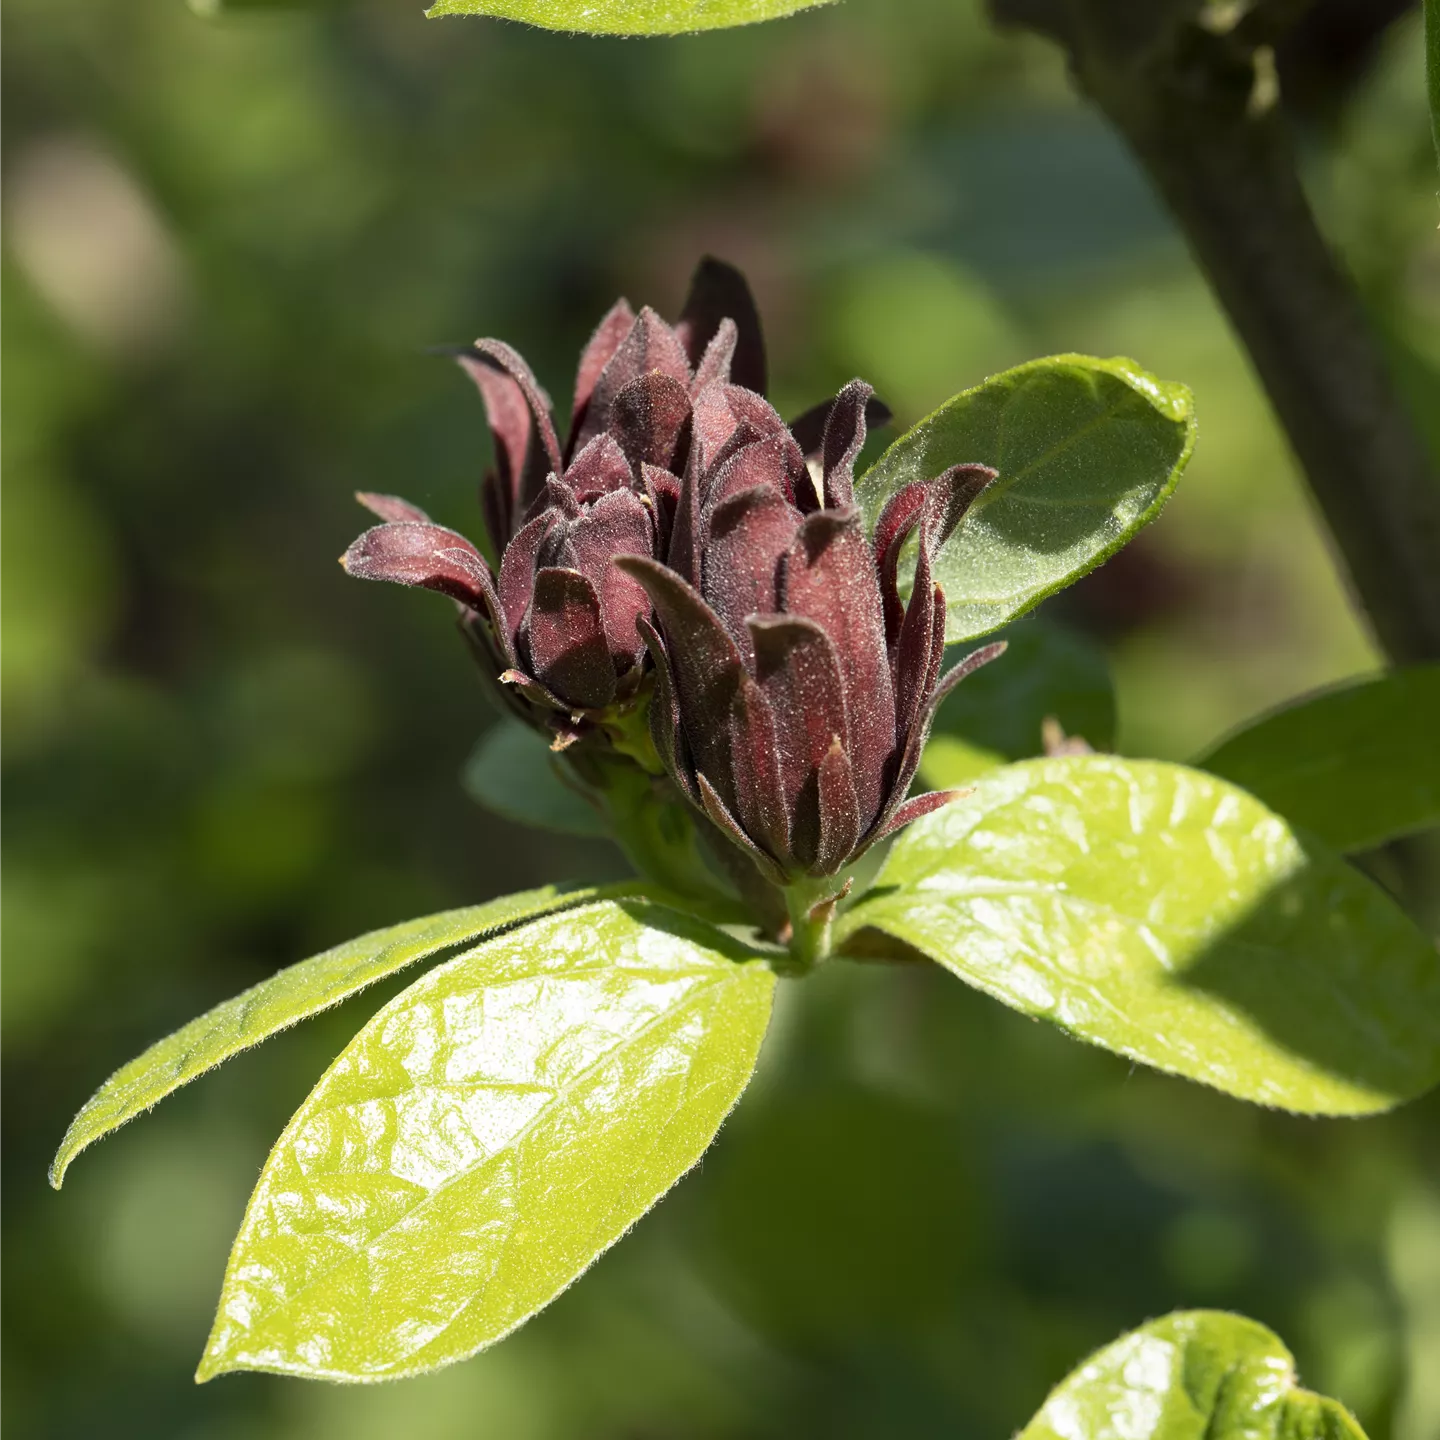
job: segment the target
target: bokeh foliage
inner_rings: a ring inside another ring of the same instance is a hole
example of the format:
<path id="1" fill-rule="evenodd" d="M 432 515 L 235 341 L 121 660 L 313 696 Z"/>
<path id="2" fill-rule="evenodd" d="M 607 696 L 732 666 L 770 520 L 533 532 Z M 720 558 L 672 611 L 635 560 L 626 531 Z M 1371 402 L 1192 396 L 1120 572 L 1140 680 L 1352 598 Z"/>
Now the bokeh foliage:
<path id="1" fill-rule="evenodd" d="M 253 1375 L 190 1387 L 228 1245 L 267 1147 L 323 1066 L 391 992 L 383 987 L 222 1070 L 96 1151 L 59 1197 L 44 1185 L 48 1155 L 96 1078 L 193 1014 L 292 962 L 365 929 L 548 881 L 613 879 L 621 866 L 604 846 L 509 827 L 466 800 L 456 777 L 489 712 L 463 649 L 431 601 L 349 584 L 332 560 L 363 522 L 352 489 L 403 490 L 443 521 L 474 532 L 484 424 L 464 381 L 423 349 L 485 333 L 514 340 L 558 391 L 580 339 L 618 291 L 672 311 L 698 251 L 716 250 L 752 273 L 770 331 L 781 409 L 797 411 L 857 372 L 870 377 L 907 425 L 958 389 L 1041 352 L 1123 353 L 1194 388 L 1203 434 L 1176 501 L 1143 539 L 1043 613 L 1104 643 L 1118 681 L 1121 747 L 1184 759 L 1263 706 L 1373 667 L 1261 396 L 1185 253 L 1115 140 L 1071 95 L 1058 57 L 1038 43 L 996 37 L 970 0 L 857 0 L 755 30 L 652 42 L 577 40 L 471 19 L 427 23 L 407 0 L 199 18 L 176 0 L 11 0 L 5 11 L 5 1419 L 15 1435 L 189 1437 L 999 1436 L 1014 1431 L 1080 1357 L 1152 1314 L 1204 1304 L 1240 1308 L 1287 1337 L 1307 1382 L 1347 1402 L 1375 1440 L 1428 1440 L 1440 1424 L 1440 1104 L 1433 1098 L 1363 1125 L 1275 1116 L 1127 1066 L 1004 1011 L 938 972 L 840 967 L 782 995 L 757 1086 L 691 1183 L 526 1331 L 470 1364 L 402 1387 L 348 1393 Z M 1419 26 L 1402 23 L 1310 140 L 1312 193 L 1374 308 L 1421 415 L 1439 415 L 1440 270 Z M 1424 842 L 1368 862 L 1433 927 Z"/>

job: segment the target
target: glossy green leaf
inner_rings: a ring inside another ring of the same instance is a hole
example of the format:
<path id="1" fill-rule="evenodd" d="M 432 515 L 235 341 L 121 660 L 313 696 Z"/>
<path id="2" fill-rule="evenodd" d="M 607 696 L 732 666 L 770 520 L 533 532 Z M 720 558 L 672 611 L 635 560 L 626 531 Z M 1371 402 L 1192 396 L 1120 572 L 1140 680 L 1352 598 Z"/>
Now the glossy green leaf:
<path id="1" fill-rule="evenodd" d="M 1084 575 L 1127 542 L 1158 513 L 1174 487 L 1195 441 L 1192 398 L 1186 387 L 1157 380 L 1128 360 L 1065 355 L 1027 363 L 958 395 L 898 439 L 858 483 L 857 494 L 872 524 L 888 496 L 910 482 L 935 476 L 956 463 L 984 462 L 1000 473 L 938 557 L 936 573 L 948 600 L 947 639 L 952 642 L 987 634 Z"/>
<path id="2" fill-rule="evenodd" d="M 1253 797 L 1214 776 L 1170 764 L 1097 755 L 1025 762 L 981 778 L 973 794 L 915 823 L 900 835 L 871 893 L 842 917 L 840 941 L 868 924 L 914 947 L 997 999 L 1100 1046 L 1253 1101 L 1308 1113 L 1357 1114 L 1378 1111 L 1422 1092 L 1440 1080 L 1440 955 L 1381 890 L 1334 854 L 1301 840 Z"/>
<path id="3" fill-rule="evenodd" d="M 363 935 L 286 969 L 217 1006 L 155 1044 L 113 1074 L 75 1116 L 51 1165 L 50 1182 L 57 1189 L 77 1153 L 223 1061 L 295 1024 L 336 1005 L 366 987 L 435 952 L 504 930 L 524 921 L 589 901 L 599 892 L 548 887 L 422 918 Z"/>
<path id="4" fill-rule="evenodd" d="M 426 13 L 431 16 L 474 14 L 516 20 L 549 29 L 594 34 L 643 35 L 675 34 L 738 26 L 782 17 L 830 0 L 437 0 Z"/>
<path id="5" fill-rule="evenodd" d="M 1195 764 L 1246 788 L 1287 819 L 1343 852 L 1365 849 L 1440 822 L 1440 663 L 1398 670 L 1369 681 L 1326 692 L 1291 705 L 1244 727 Z"/>
<path id="6" fill-rule="evenodd" d="M 383 1009 L 349 1044 L 293 1117 L 265 1165 L 232 1251 L 215 1324 L 197 1378 L 241 1368 L 346 1380 L 375 1380 L 415 1374 L 465 1357 L 507 1334 L 569 1285 L 698 1160 L 751 1075 L 770 1014 L 774 978 L 764 960 L 717 929 L 649 902 L 600 902 L 540 920 L 435 968 Z"/>
<path id="7" fill-rule="evenodd" d="M 1277 1336 L 1254 1320 L 1221 1311 L 1178 1312 L 1146 1324 L 1099 1351 L 1066 1378 L 1017 1440 L 1366 1440 L 1357 1422 L 1338 1402 L 1299 1388 L 1292 1356 Z"/>
<path id="8" fill-rule="evenodd" d="M 1009 762 L 1038 755 L 1043 752 L 1042 729 L 1047 719 L 1055 719 L 1066 736 L 1082 738 L 1097 750 L 1109 750 L 1114 744 L 1115 700 L 1108 662 L 1102 649 L 1088 638 L 1034 616 L 1006 627 L 999 636 L 1008 643 L 1006 653 L 962 682 L 942 706 L 922 759 L 920 777 L 926 789 L 968 785 L 975 777 Z"/>
<path id="9" fill-rule="evenodd" d="M 468 794 L 486 808 L 507 819 L 536 828 L 583 836 L 605 836 L 606 828 L 597 810 L 563 781 L 556 767 L 561 764 L 542 735 L 507 716 L 489 729 L 477 743 L 465 765 L 461 781 Z"/>

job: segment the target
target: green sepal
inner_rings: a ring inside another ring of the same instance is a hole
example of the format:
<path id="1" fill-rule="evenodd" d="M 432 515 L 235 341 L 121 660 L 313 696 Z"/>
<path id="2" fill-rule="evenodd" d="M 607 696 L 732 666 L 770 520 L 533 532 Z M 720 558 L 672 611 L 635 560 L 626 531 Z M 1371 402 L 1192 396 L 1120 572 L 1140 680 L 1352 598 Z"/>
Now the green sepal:
<path id="1" fill-rule="evenodd" d="M 1440 663 L 1405 668 L 1295 702 L 1242 728 L 1197 761 L 1195 765 L 1241 785 L 1291 822 L 1344 853 L 1362 850 L 1440 823 Z"/>
<path id="2" fill-rule="evenodd" d="M 380 1011 L 350 1042 L 294 1116 L 267 1159 L 230 1257 L 216 1318 L 196 1379 L 244 1368 L 351 1382 L 415 1375 L 467 1357 L 509 1333 L 568 1286 L 697 1162 L 750 1078 L 769 1019 L 775 977 L 760 954 L 703 922 L 639 899 L 598 902 L 545 918 L 486 943 L 430 971 Z"/>
<path id="3" fill-rule="evenodd" d="M 1159 513 L 1194 448 L 1195 424 L 1192 397 L 1183 385 L 1159 381 L 1129 360 L 1065 355 L 1037 360 L 1002 373 L 951 399 L 897 440 L 856 484 L 857 496 L 872 526 L 888 498 L 909 483 L 929 479 L 960 463 L 979 462 L 996 468 L 999 477 L 982 495 L 935 561 L 935 577 L 947 596 L 947 642 L 986 635 L 1089 572 L 1128 541 Z"/>
<path id="4" fill-rule="evenodd" d="M 481 904 L 417 919 L 369 933 L 285 969 L 210 1010 L 152 1046 L 114 1073 L 84 1105 L 71 1123 L 49 1170 L 50 1185 L 59 1189 L 69 1165 L 80 1151 L 150 1108 L 177 1089 L 236 1054 L 301 1021 L 341 1003 L 359 991 L 440 950 L 491 935 L 541 915 L 585 903 L 604 891 L 546 887 Z"/>
<path id="5" fill-rule="evenodd" d="M 982 776 L 972 794 L 912 824 L 897 840 L 872 890 L 840 919 L 838 946 L 872 927 L 928 956 L 1003 1003 L 1114 1052 L 1252 1101 L 1304 1113 L 1359 1114 L 1381 1111 L 1421 1093 L 1440 1081 L 1440 955 L 1383 891 L 1319 843 L 1299 836 L 1255 798 L 1217 777 L 1176 765 L 1098 755 L 1028 761 Z"/>
<path id="6" fill-rule="evenodd" d="M 1338 1402 L 1298 1387 L 1293 1358 L 1277 1335 L 1253 1320 L 1225 1312 L 1195 1311 L 1170 1314 L 1134 1330 L 1097 1352 L 1061 1382 L 1016 1440 L 1366 1440 L 1355 1418 Z"/>

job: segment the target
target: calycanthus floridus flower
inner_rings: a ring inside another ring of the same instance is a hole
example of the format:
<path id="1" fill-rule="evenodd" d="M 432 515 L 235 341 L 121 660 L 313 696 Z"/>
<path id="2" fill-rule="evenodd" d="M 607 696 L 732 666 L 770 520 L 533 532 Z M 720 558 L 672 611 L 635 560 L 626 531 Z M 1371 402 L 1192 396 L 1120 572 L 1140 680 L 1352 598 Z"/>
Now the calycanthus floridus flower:
<path id="1" fill-rule="evenodd" d="M 706 259 L 675 326 L 620 300 L 605 317 L 581 355 L 567 440 L 560 442 L 549 399 L 520 355 L 499 341 L 481 340 L 456 355 L 481 392 L 495 443 L 495 464 L 482 485 L 482 505 L 499 572 L 471 542 L 395 496 L 358 496 L 384 522 L 362 534 L 342 559 L 349 574 L 438 590 L 457 601 L 464 629 L 516 714 L 551 733 L 558 750 L 587 735 L 618 736 L 612 723 L 649 699 L 653 773 L 663 769 L 708 828 L 733 844 L 775 885 L 800 888 L 839 875 L 877 841 L 955 797 L 949 790 L 907 798 L 935 710 L 955 683 L 1004 648 L 984 646 L 942 676 L 946 598 L 931 574 L 934 555 L 996 472 L 982 465 L 959 465 L 893 494 L 869 535 L 854 497 L 854 468 L 870 424 L 889 417 L 862 380 L 788 425 L 765 399 L 765 355 L 754 301 L 739 271 Z M 902 598 L 901 556 L 913 544 L 916 559 L 910 598 Z"/>
<path id="2" fill-rule="evenodd" d="M 667 563 L 642 555 L 620 558 L 617 566 L 645 586 L 660 623 L 639 620 L 658 670 L 651 726 L 661 758 L 681 791 L 777 885 L 836 875 L 883 837 L 956 796 L 947 790 L 906 799 L 936 708 L 955 683 L 1004 649 L 998 644 L 979 649 L 941 678 L 946 600 L 932 576 L 933 555 L 996 472 L 982 465 L 960 465 L 896 492 L 868 536 L 853 493 L 854 465 L 864 443 L 870 386 L 855 380 L 840 393 L 827 416 L 816 477 L 791 433 L 761 398 L 734 386 L 716 385 L 696 399 L 691 463 L 678 500 Z M 917 551 L 911 600 L 900 595 L 900 556 L 913 536 Z"/>

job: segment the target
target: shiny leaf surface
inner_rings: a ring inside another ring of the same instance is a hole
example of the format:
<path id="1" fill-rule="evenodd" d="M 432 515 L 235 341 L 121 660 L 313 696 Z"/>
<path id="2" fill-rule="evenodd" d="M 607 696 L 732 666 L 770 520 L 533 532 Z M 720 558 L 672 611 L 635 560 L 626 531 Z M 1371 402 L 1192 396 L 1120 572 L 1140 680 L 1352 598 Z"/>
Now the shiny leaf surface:
<path id="1" fill-rule="evenodd" d="M 1109 750 L 1114 744 L 1115 700 L 1108 662 L 1102 649 L 1087 637 L 1034 616 L 1006 627 L 998 636 L 1009 645 L 1004 655 L 965 679 L 942 706 L 921 762 L 920 776 L 925 788 L 947 788 L 969 784 L 977 776 L 1011 761 L 1038 756 L 1043 750 L 1042 729 L 1047 719 L 1054 719 L 1067 737 L 1085 739 L 1094 749 Z"/>
<path id="2" fill-rule="evenodd" d="M 266 1162 L 232 1252 L 214 1327 L 197 1378 L 244 1368 L 346 1380 L 374 1380 L 415 1374 L 465 1357 L 507 1334 L 572 1282 L 698 1160 L 751 1075 L 770 1012 L 774 976 L 762 959 L 718 930 L 648 902 L 596 903 L 537 921 L 437 967 L 384 1008 L 349 1044 L 294 1116 Z"/>
<path id="3" fill-rule="evenodd" d="M 1252 1101 L 1308 1113 L 1358 1114 L 1382 1110 L 1440 1081 L 1440 958 L 1433 947 L 1381 890 L 1332 853 L 1304 844 L 1255 798 L 1215 777 L 1174 765 L 1098 755 L 1026 762 L 983 776 L 973 794 L 915 823 L 898 839 L 872 891 L 844 917 L 841 939 L 868 924 L 912 946 L 995 998 L 1095 1044 Z"/>
<path id="4" fill-rule="evenodd" d="M 958 395 L 898 439 L 857 484 L 857 495 L 872 525 L 887 498 L 908 483 L 935 476 L 956 463 L 981 462 L 1000 472 L 939 555 L 934 572 L 948 599 L 947 640 L 952 642 L 987 634 L 1087 573 L 1130 539 L 1157 514 L 1177 482 L 1194 442 L 1193 403 L 1186 387 L 1157 380 L 1128 360 L 1065 355 L 1030 362 Z"/>
<path id="5" fill-rule="evenodd" d="M 562 781 L 556 767 L 560 764 L 543 736 L 508 716 L 491 727 L 477 743 L 464 767 L 462 782 L 467 793 L 486 808 L 503 817 L 536 828 L 583 836 L 604 836 L 608 831 L 595 808 Z"/>
<path id="6" fill-rule="evenodd" d="M 596 891 L 549 887 L 423 918 L 366 934 L 288 968 L 217 1006 L 155 1044 L 112 1075 L 74 1118 L 51 1165 L 50 1182 L 59 1189 L 67 1168 L 80 1151 L 223 1061 L 288 1027 L 336 1005 L 362 989 L 435 952 L 497 932 L 527 920 L 593 899 Z"/>
<path id="7" fill-rule="evenodd" d="M 431 16 L 474 14 L 521 21 L 547 29 L 594 34 L 648 35 L 684 33 L 737 26 L 782 17 L 830 0 L 437 0 L 426 13 Z"/>
<path id="8" fill-rule="evenodd" d="M 1127 1334 L 1097 1353 L 1065 1378 L 1017 1440 L 1365 1440 L 1358 1423 L 1338 1402 L 1299 1388 L 1292 1356 L 1277 1336 L 1256 1321 L 1224 1312 L 1199 1311 L 1173 1313 Z"/>
<path id="9" fill-rule="evenodd" d="M 1196 764 L 1251 791 L 1271 808 L 1339 850 L 1354 852 L 1440 822 L 1440 663 L 1407 668 L 1302 701 L 1263 718 L 1232 735 Z"/>

